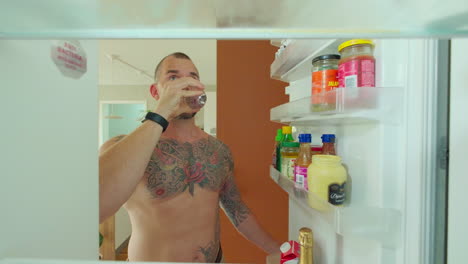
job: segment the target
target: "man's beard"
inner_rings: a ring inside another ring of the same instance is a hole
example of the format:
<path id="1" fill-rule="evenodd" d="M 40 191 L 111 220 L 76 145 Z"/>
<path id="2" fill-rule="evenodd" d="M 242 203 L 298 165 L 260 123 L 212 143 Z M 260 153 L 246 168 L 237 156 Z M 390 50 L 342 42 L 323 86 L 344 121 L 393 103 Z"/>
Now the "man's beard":
<path id="1" fill-rule="evenodd" d="M 176 119 L 187 120 L 192 118 L 198 113 L 196 112 L 194 113 L 183 113 L 176 117 Z"/>

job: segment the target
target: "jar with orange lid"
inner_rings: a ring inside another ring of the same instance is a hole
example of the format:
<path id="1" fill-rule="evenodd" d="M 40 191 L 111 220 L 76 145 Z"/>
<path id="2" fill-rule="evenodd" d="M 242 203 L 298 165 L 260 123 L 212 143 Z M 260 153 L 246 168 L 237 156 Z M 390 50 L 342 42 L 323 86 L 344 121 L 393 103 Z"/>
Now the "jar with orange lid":
<path id="1" fill-rule="evenodd" d="M 345 42 L 340 45 L 338 49 L 341 56 L 341 58 L 338 64 L 338 71 L 339 87 L 375 87 L 375 59 L 373 54 L 374 48 L 374 44 L 371 40 L 363 39 L 354 39 Z"/>

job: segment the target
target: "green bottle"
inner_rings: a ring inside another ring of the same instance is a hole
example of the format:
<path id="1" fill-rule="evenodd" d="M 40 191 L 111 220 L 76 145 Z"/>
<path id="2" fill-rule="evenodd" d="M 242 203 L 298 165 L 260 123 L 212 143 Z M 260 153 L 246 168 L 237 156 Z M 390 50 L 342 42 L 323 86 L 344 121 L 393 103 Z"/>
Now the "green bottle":
<path id="1" fill-rule="evenodd" d="M 294 142 L 294 140 L 292 136 L 292 127 L 290 126 L 283 126 L 281 130 L 281 137 L 280 142 L 277 146 L 277 165 L 276 167 L 278 171 L 281 171 L 281 143 L 284 142 Z M 279 136 L 279 132 L 277 132 L 278 134 Z"/>
<path id="2" fill-rule="evenodd" d="M 282 129 L 283 138 L 282 142 L 294 142 L 294 140 L 292 134 L 292 127 L 290 126 L 283 126 Z"/>
<path id="3" fill-rule="evenodd" d="M 282 131 L 282 129 L 278 129 L 277 132 L 277 134 L 275 138 L 275 148 L 273 154 L 272 164 L 275 169 L 278 169 L 280 158 L 280 151 L 281 141 L 283 136 Z"/>

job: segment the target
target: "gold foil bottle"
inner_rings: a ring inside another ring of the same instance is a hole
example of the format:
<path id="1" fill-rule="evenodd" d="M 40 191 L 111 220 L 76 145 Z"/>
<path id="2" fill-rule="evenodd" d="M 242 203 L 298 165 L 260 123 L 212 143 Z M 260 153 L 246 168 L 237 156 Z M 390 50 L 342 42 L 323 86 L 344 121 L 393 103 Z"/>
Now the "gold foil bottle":
<path id="1" fill-rule="evenodd" d="M 308 228 L 304 227 L 299 230 L 300 257 L 299 260 L 299 264 L 313 264 L 313 237 L 312 230 Z"/>

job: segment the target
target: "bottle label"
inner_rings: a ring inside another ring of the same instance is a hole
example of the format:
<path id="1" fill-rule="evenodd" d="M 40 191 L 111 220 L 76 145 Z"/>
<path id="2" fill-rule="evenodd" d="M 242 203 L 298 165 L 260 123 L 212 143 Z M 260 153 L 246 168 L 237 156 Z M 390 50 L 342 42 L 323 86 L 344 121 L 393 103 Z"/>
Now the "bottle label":
<path id="1" fill-rule="evenodd" d="M 295 166 L 295 171 L 294 176 L 295 185 L 297 188 L 301 188 L 307 190 L 308 190 L 307 173 L 307 167 Z"/>
<path id="2" fill-rule="evenodd" d="M 316 71 L 312 73 L 312 104 L 321 104 L 332 103 L 334 102 L 328 102 L 331 100 L 327 100 L 327 96 L 325 92 L 331 91 L 338 87 L 339 83 L 337 75 L 339 70 L 333 69 L 328 70 Z"/>
<path id="3" fill-rule="evenodd" d="M 370 59 L 354 59 L 339 65 L 339 87 L 375 87 L 375 62 Z"/>
<path id="4" fill-rule="evenodd" d="M 345 187 L 346 183 L 345 182 L 341 185 L 337 184 L 330 184 L 329 187 L 329 203 L 333 204 L 334 205 L 341 205 L 344 203 L 345 199 Z"/>
<path id="5" fill-rule="evenodd" d="M 294 180 L 294 170 L 296 158 L 292 158 L 284 157 L 282 158 L 281 167 L 281 171 L 283 175 L 292 180 Z"/>

